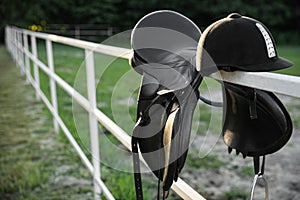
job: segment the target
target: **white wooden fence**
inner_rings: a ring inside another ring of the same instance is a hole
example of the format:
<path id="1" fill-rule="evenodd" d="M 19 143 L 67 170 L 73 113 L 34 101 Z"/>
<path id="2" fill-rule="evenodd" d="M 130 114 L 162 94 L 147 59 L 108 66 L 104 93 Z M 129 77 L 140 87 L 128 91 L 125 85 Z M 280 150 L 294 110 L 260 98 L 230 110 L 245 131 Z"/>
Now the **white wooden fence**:
<path id="1" fill-rule="evenodd" d="M 94 39 L 93 41 L 97 41 L 96 39 L 99 39 L 99 36 L 112 36 L 113 32 L 115 28 L 112 27 L 108 25 L 99 25 L 101 24 L 96 25 L 88 24 L 47 24 L 43 31 L 52 34 L 57 34 L 62 35 L 68 37 L 72 37 L 78 39 L 85 39 L 89 38 L 90 39 Z"/>
<path id="2" fill-rule="evenodd" d="M 82 160 L 93 176 L 94 184 L 94 198 L 98 200 L 101 192 L 108 200 L 114 200 L 113 196 L 101 178 L 100 171 L 100 163 L 98 133 L 98 121 L 107 129 L 131 152 L 131 139 L 129 135 L 97 108 L 94 65 L 94 52 L 97 52 L 126 59 L 130 58 L 132 51 L 128 49 L 98 44 L 94 43 L 50 34 L 40 33 L 14 27 L 7 26 L 5 30 L 5 38 L 7 49 L 11 54 L 16 63 L 20 68 L 21 73 L 26 75 L 26 80 L 33 85 L 36 91 L 36 99 L 42 99 L 53 116 L 54 129 L 58 133 L 60 127 Z M 85 50 L 85 58 L 87 82 L 88 98 L 86 98 L 55 73 L 54 68 L 52 42 L 64 44 L 80 48 Z M 212 74 L 211 77 L 233 83 L 253 87 L 294 97 L 300 98 L 300 79 L 299 77 L 270 73 L 259 73 L 241 72 L 227 73 L 223 72 Z M 61 118 L 58 109 L 57 102 L 56 85 L 63 89 L 89 113 L 89 120 L 91 143 L 92 163 L 87 157 L 82 150 Z M 180 178 L 173 184 L 172 189 L 180 196 L 184 199 L 201 200 L 205 199 L 196 191 Z M 50 82 L 50 87 L 51 99 L 49 100 L 40 88 L 39 69 L 43 70 L 48 75 Z M 36 39 L 45 40 L 47 55 L 47 65 L 38 59 Z M 33 63 L 33 78 L 30 72 L 30 59 Z M 29 50 L 28 37 L 30 37 L 31 45 L 31 51 Z"/>

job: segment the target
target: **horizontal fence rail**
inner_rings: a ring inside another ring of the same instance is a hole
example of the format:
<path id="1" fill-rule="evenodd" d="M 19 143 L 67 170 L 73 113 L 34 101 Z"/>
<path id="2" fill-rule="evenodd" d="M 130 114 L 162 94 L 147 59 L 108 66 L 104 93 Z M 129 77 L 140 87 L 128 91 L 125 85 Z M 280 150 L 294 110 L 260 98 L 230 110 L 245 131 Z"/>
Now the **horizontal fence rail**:
<path id="1" fill-rule="evenodd" d="M 113 33 L 115 29 L 114 27 L 108 25 L 104 25 L 98 24 L 99 25 L 85 24 L 48 24 L 44 27 L 43 31 L 47 33 L 54 34 L 63 35 L 67 37 L 74 37 L 77 39 L 87 39 L 85 38 L 94 39 L 99 38 L 99 36 L 111 36 Z"/>
<path id="2" fill-rule="evenodd" d="M 300 82 L 300 77 L 293 76 L 273 73 L 263 72 L 240 72 L 242 71 L 230 72 L 220 71 L 220 73 L 215 73 L 209 76 L 215 79 L 237 84 L 245 86 L 252 87 L 276 93 L 293 97 L 300 98 L 300 88 L 299 90 Z"/>
<path id="3" fill-rule="evenodd" d="M 99 194 L 103 193 L 107 199 L 114 200 L 113 196 L 101 178 L 100 169 L 99 143 L 98 136 L 97 121 L 101 124 L 115 136 L 127 149 L 131 151 L 131 137 L 127 133 L 96 107 L 96 97 L 94 63 L 93 56 L 94 52 L 101 53 L 126 59 L 130 59 L 132 55 L 132 50 L 123 48 L 105 45 L 64 37 L 50 34 L 40 33 L 14 27 L 7 26 L 5 30 L 5 39 L 7 48 L 16 63 L 20 68 L 21 73 L 26 75 L 26 80 L 32 84 L 36 91 L 36 99 L 42 99 L 53 116 L 55 131 L 58 132 L 58 126 L 63 131 L 85 165 L 93 176 L 94 184 L 94 199 L 100 199 Z M 299 77 L 263 72 L 259 73 L 243 72 L 228 72 L 221 71 L 210 75 L 211 78 L 224 81 L 265 90 L 294 97 L 300 98 L 300 79 Z M 55 67 L 53 61 L 53 55 L 52 42 L 64 44 L 85 50 L 86 55 L 86 60 L 88 99 L 81 94 L 55 73 Z M 56 86 L 58 86 L 66 92 L 89 113 L 89 121 L 92 151 L 92 163 L 87 157 L 61 118 L 57 106 L 57 101 Z M 204 200 L 206 199 L 202 196 L 183 180 L 179 178 L 177 182 L 172 185 L 172 189 L 181 197 L 188 200 Z M 51 99 L 49 100 L 40 88 L 39 69 L 46 73 L 50 81 L 50 87 Z M 45 40 L 47 53 L 47 65 L 38 59 L 37 50 L 36 39 L 41 39 Z M 33 78 L 30 72 L 30 59 L 33 63 Z M 30 37 L 31 43 L 31 51 L 29 50 L 28 37 Z"/>

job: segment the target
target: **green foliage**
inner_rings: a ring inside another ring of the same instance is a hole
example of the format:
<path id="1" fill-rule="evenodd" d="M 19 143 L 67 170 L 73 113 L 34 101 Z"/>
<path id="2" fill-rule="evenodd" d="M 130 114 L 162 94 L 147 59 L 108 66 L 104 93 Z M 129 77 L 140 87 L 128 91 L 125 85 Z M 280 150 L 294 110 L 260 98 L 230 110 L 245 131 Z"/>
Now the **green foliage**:
<path id="1" fill-rule="evenodd" d="M 253 176 L 254 172 L 253 170 L 253 166 L 244 166 L 242 169 L 242 173 L 247 176 Z"/>
<path id="2" fill-rule="evenodd" d="M 163 1 L 153 0 L 146 1 L 134 0 L 103 0 L 99 1 L 89 0 L 63 0 L 30 0 L 20 1 L 2 0 L 0 3 L 0 30 L 2 30 L 0 37 L 3 38 L 3 29 L 6 24 L 11 24 L 21 26 L 26 28 L 32 24 L 40 24 L 44 23 L 53 24 L 109 24 L 122 30 L 133 28 L 134 24 L 143 16 L 148 13 L 156 10 L 163 9 L 175 10 L 191 18 L 197 25 L 203 29 L 213 22 L 227 15 L 232 12 L 238 12 L 244 15 L 257 19 L 265 24 L 271 31 L 281 44 L 300 44 L 300 24 L 299 20 L 300 16 L 300 5 L 297 0 L 291 0 L 287 1 L 283 0 L 270 1 L 266 0 L 254 0 L 250 1 L 234 0 L 229 1 L 219 0 L 204 0 L 200 1 L 194 0 L 167 0 Z"/>
<path id="3" fill-rule="evenodd" d="M 203 158 L 201 158 L 194 156 L 188 156 L 187 163 L 190 167 L 193 167 L 198 169 L 202 168 L 216 169 L 225 164 L 216 157 L 218 156 L 212 155 L 208 155 Z"/>
<path id="4" fill-rule="evenodd" d="M 225 197 L 222 199 L 226 200 L 230 200 L 243 199 L 245 200 L 248 199 L 249 193 L 238 188 L 232 188 L 231 190 L 225 193 Z"/>
<path id="5" fill-rule="evenodd" d="M 113 192 L 115 198 L 120 200 L 131 199 L 135 199 L 135 195 L 133 178 L 133 174 L 129 173 L 122 172 L 111 169 L 104 167 L 102 167 L 102 177 L 106 177 L 108 178 L 104 178 L 105 183 L 108 185 L 111 191 L 114 191 L 114 194 Z"/>
<path id="6" fill-rule="evenodd" d="M 279 73 L 281 73 L 291 75 L 300 76 L 300 46 L 289 46 L 286 45 L 282 46 L 278 46 L 278 52 L 279 56 L 280 56 L 291 61 L 293 64 L 293 66 L 289 68 L 277 71 Z"/>

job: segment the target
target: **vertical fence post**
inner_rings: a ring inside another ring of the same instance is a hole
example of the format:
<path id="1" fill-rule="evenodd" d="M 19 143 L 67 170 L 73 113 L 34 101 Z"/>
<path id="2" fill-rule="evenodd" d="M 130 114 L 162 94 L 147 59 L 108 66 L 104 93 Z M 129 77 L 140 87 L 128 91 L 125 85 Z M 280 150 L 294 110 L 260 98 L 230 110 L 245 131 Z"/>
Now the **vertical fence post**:
<path id="1" fill-rule="evenodd" d="M 15 62 L 16 62 L 18 67 L 19 67 L 18 56 L 19 55 L 18 52 L 18 45 L 17 36 L 17 32 L 15 28 L 14 30 L 14 48 L 15 54 L 14 52 L 15 58 Z M 20 69 L 21 74 L 22 72 L 20 67 Z"/>
<path id="2" fill-rule="evenodd" d="M 18 58 L 18 44 L 17 35 L 17 31 L 15 28 L 13 32 L 14 38 L 14 53 L 15 51 L 14 56 L 15 54 L 14 58 L 15 56 L 15 61 L 18 67 L 19 67 Z"/>
<path id="3" fill-rule="evenodd" d="M 26 79 L 28 83 L 29 83 L 31 79 L 30 80 L 31 75 L 30 64 L 29 56 L 25 53 L 29 52 L 28 39 L 28 35 L 24 33 L 23 33 L 24 49 L 25 63 Z"/>
<path id="4" fill-rule="evenodd" d="M 20 30 L 19 29 L 17 33 L 18 35 L 18 41 L 19 57 L 19 65 L 22 69 L 22 74 L 25 74 L 25 70 L 24 59 L 23 44 L 22 38 L 22 34 Z"/>
<path id="5" fill-rule="evenodd" d="M 20 55 L 20 51 L 19 47 L 20 49 L 19 36 L 18 31 L 17 29 L 15 33 L 16 35 L 16 50 L 17 54 L 16 52 L 17 58 L 16 57 L 17 61 L 17 65 L 19 66 L 21 74 L 23 74 L 23 71 L 21 66 Z"/>
<path id="6" fill-rule="evenodd" d="M 54 68 L 53 52 L 52 43 L 48 38 L 46 41 L 46 46 L 47 56 L 48 66 L 52 74 L 54 74 L 55 73 Z M 55 110 L 56 113 L 58 113 L 57 97 L 56 88 L 56 84 L 53 78 L 49 77 L 50 79 L 50 92 L 52 105 Z M 60 133 L 59 132 L 59 128 L 58 123 L 54 117 L 53 116 L 54 129 L 56 134 Z"/>
<path id="7" fill-rule="evenodd" d="M 18 43 L 17 31 L 18 30 L 14 29 L 14 37 L 15 51 L 15 60 L 17 65 L 20 69 L 21 74 L 22 74 L 22 70 L 20 66 L 19 65 L 19 58 Z"/>
<path id="8" fill-rule="evenodd" d="M 15 40 L 16 50 L 15 48 L 16 54 L 16 61 L 17 65 L 20 69 L 20 73 L 23 74 L 22 67 L 20 65 L 20 60 L 19 45 L 19 38 L 17 30 L 15 28 Z"/>
<path id="9" fill-rule="evenodd" d="M 12 36 L 11 29 L 9 26 L 6 26 L 6 44 L 9 50 L 10 54 L 12 54 L 12 50 L 11 39 Z"/>
<path id="10" fill-rule="evenodd" d="M 6 26 L 5 31 L 5 38 L 6 36 L 5 41 L 6 46 L 10 53 L 11 53 L 10 42 L 11 33 L 10 32 L 10 27 L 8 26 Z"/>
<path id="11" fill-rule="evenodd" d="M 19 59 L 20 64 L 19 64 L 22 69 L 24 75 L 25 73 L 24 61 L 23 46 L 23 41 L 22 34 L 20 30 L 18 30 L 18 35 L 19 47 L 19 51 L 20 61 Z"/>
<path id="12" fill-rule="evenodd" d="M 15 58 L 15 60 L 18 67 L 20 67 L 20 71 L 22 74 L 21 67 L 19 65 L 19 59 L 18 61 L 19 57 L 18 46 L 17 34 L 17 30 L 15 28 L 14 31 L 14 48 L 15 54 L 14 52 Z"/>
<path id="13" fill-rule="evenodd" d="M 12 55 L 15 62 L 16 62 L 15 55 L 15 38 L 14 29 L 10 28 L 12 30 L 10 31 L 11 37 L 11 43 L 12 47 L 11 45 L 12 51 Z"/>
<path id="14" fill-rule="evenodd" d="M 100 199 L 101 188 L 99 186 L 96 182 L 96 178 L 100 178 L 100 160 L 98 130 L 98 123 L 96 118 L 92 111 L 97 108 L 96 101 L 96 88 L 95 81 L 94 60 L 94 52 L 86 49 L 85 52 L 86 73 L 87 81 L 87 89 L 88 99 L 90 104 L 89 119 L 90 137 L 91 143 L 92 161 L 94 169 L 93 175 L 94 181 L 93 180 L 94 188 L 94 199 Z"/>
<path id="15" fill-rule="evenodd" d="M 9 31 L 8 33 L 9 30 L 7 25 L 5 28 L 5 44 L 6 48 L 10 51 L 9 44 Z"/>
<path id="16" fill-rule="evenodd" d="M 39 70 L 38 66 L 34 60 L 33 59 L 33 63 L 34 77 L 35 83 L 37 87 L 36 89 L 36 99 L 39 100 L 40 100 L 40 95 L 39 97 L 38 92 L 37 90 L 40 89 L 40 83 L 39 74 Z M 36 42 L 36 37 L 33 35 L 31 35 L 31 47 L 32 53 L 34 57 L 34 58 L 38 59 L 37 47 Z"/>

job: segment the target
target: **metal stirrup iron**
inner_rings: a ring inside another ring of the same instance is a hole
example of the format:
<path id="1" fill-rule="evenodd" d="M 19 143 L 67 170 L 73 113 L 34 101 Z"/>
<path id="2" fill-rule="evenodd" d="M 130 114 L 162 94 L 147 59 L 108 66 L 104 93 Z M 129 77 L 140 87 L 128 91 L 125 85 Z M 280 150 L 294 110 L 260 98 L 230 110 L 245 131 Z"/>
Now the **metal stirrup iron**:
<path id="1" fill-rule="evenodd" d="M 266 156 L 263 156 L 262 164 L 260 170 L 259 167 L 259 157 L 254 157 L 254 166 L 255 174 L 251 191 L 250 196 L 250 200 L 253 200 L 255 191 L 255 188 L 257 184 L 259 179 L 261 179 L 263 182 L 265 190 L 265 200 L 269 200 L 269 196 L 268 185 L 267 181 L 264 176 L 265 157 Z"/>

